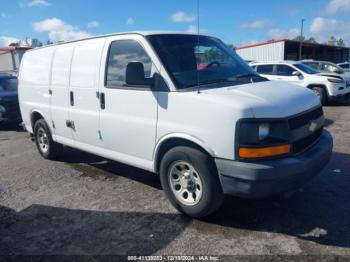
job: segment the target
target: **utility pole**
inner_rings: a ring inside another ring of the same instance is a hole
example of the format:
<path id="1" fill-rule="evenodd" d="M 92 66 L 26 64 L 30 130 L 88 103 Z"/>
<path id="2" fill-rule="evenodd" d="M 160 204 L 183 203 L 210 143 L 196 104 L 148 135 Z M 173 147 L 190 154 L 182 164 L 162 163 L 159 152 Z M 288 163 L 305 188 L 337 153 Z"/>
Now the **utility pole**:
<path id="1" fill-rule="evenodd" d="M 302 52 L 303 36 L 303 26 L 305 19 L 303 19 L 305 18 L 301 19 L 301 27 L 300 38 L 299 53 L 299 60 L 303 59 L 302 58 Z"/>

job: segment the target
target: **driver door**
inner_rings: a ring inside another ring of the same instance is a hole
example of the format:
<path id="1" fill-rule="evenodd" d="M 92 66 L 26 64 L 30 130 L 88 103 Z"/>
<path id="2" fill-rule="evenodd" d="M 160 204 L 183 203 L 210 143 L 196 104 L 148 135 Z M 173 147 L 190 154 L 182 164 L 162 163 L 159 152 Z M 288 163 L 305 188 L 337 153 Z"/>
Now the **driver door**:
<path id="1" fill-rule="evenodd" d="M 144 168 L 152 166 L 153 150 L 155 146 L 157 117 L 157 95 L 159 94 L 150 88 L 139 88 L 128 86 L 125 81 L 126 67 L 129 62 L 141 62 L 145 70 L 145 77 L 150 77 L 157 71 L 148 53 L 149 51 L 143 47 L 147 44 L 142 42 L 144 40 L 131 37 L 127 38 L 125 36 L 108 40 L 104 52 L 104 64 L 103 74 L 105 79 L 100 88 L 100 131 L 101 138 L 104 148 L 108 151 L 113 159 Z"/>
<path id="2" fill-rule="evenodd" d="M 293 72 L 297 71 L 299 71 L 288 65 L 282 64 L 277 64 L 276 67 L 276 80 L 280 80 L 287 81 L 290 83 L 299 84 L 299 86 L 302 82 L 302 78 L 293 74 Z"/>

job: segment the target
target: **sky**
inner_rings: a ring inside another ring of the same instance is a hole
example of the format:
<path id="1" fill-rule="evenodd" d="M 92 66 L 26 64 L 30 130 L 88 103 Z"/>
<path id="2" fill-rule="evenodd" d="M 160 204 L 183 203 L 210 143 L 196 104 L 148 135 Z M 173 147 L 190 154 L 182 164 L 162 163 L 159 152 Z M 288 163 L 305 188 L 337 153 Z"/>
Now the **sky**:
<path id="1" fill-rule="evenodd" d="M 313 37 L 320 42 L 325 42 L 331 36 L 344 39 L 346 44 L 350 46 L 350 0 L 252 0 L 248 1 L 234 0 L 199 0 L 199 16 L 197 12 L 197 0 L 0 0 L 0 46 L 26 38 L 37 38 L 43 42 L 50 40 L 54 42 L 72 40 L 97 35 L 121 32 L 143 30 L 163 30 L 196 32 L 199 18 L 199 30 L 203 33 L 221 38 L 224 42 L 236 45 L 252 44 L 272 39 L 293 38 L 300 34 L 300 22 L 302 18 L 306 19 L 304 26 L 304 36 Z"/>

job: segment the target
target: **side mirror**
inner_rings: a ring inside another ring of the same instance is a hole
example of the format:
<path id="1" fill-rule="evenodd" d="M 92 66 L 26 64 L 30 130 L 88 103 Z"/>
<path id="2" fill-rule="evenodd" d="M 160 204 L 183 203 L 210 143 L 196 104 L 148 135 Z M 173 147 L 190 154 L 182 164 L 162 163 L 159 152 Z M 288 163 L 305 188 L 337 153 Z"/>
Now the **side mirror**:
<path id="1" fill-rule="evenodd" d="M 299 71 L 295 71 L 291 74 L 294 76 L 298 76 L 298 77 L 302 75 Z"/>
<path id="2" fill-rule="evenodd" d="M 127 85 L 134 86 L 151 87 L 153 84 L 153 78 L 145 78 L 145 73 L 143 64 L 139 62 L 129 62 L 127 65 L 126 70 L 126 74 L 125 81 Z"/>

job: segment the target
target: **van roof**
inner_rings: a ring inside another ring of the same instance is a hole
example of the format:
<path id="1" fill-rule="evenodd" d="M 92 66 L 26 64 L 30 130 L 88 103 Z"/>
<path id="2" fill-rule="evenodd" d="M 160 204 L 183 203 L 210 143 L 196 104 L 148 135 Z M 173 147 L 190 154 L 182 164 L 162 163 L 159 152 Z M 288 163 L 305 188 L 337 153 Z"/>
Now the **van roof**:
<path id="1" fill-rule="evenodd" d="M 177 34 L 180 35 L 198 35 L 198 34 L 179 31 L 132 31 L 128 32 L 123 32 L 107 34 L 103 35 L 99 35 L 91 37 L 74 40 L 65 42 L 60 42 L 53 44 L 35 48 L 27 51 L 32 51 L 44 48 L 71 43 L 88 40 L 112 36 L 123 35 L 135 34 L 144 36 L 155 35 Z M 206 34 L 199 33 L 199 36 L 200 35 L 204 35 Z"/>

